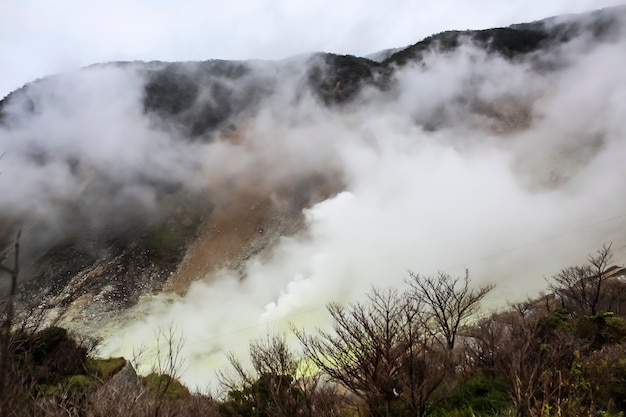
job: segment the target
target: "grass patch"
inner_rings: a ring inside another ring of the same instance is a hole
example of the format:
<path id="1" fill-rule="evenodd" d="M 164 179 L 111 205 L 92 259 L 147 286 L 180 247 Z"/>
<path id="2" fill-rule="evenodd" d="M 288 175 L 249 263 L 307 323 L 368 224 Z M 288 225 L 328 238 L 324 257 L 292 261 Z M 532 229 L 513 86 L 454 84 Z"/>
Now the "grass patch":
<path id="1" fill-rule="evenodd" d="M 126 364 L 126 360 L 122 357 L 116 357 L 118 358 L 96 359 L 92 358 L 88 358 L 85 363 L 85 370 L 88 375 L 103 379 L 108 379 L 120 371 Z"/>
<path id="2" fill-rule="evenodd" d="M 163 395 L 164 398 L 168 400 L 178 400 L 187 399 L 191 397 L 189 390 L 178 380 L 168 375 L 153 373 L 141 378 L 145 387 L 152 393 L 158 396 Z"/>

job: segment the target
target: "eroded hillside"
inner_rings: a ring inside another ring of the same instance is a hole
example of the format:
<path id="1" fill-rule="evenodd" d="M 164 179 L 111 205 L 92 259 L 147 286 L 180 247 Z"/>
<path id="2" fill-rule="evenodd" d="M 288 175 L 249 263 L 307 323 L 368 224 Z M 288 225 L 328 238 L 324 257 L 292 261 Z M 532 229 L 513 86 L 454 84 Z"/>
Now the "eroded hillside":
<path id="1" fill-rule="evenodd" d="M 378 62 L 364 58 L 319 53 L 277 61 L 134 62 L 98 64 L 70 74 L 55 75 L 24 86 L 0 102 L 1 177 L 0 238 L 2 257 L 9 263 L 15 231 L 23 229 L 22 283 L 18 299 L 21 312 L 43 311 L 47 320 L 100 337 L 124 327 L 120 337 L 133 333 L 132 325 L 153 313 L 151 300 L 158 299 L 159 320 L 170 321 L 179 311 L 166 306 L 179 302 L 206 315 L 205 307 L 224 310 L 229 319 L 216 319 L 195 332 L 201 337 L 280 318 L 338 297 L 363 293 L 356 288 L 382 282 L 394 283 L 409 266 L 431 269 L 455 265 L 592 224 L 606 223 L 612 230 L 552 243 L 551 252 L 544 249 L 531 279 L 519 281 L 510 273 L 528 254 L 477 267 L 487 280 L 503 280 L 503 297 L 537 288 L 538 269 L 564 264 L 598 246 L 598 240 L 618 239 L 621 225 L 607 222 L 623 215 L 624 168 L 620 160 L 625 144 L 623 96 L 626 83 L 622 71 L 624 8 L 615 8 L 578 16 L 570 16 L 491 30 L 447 32 L 431 36 Z M 618 258 L 625 248 L 622 240 L 613 247 Z"/>

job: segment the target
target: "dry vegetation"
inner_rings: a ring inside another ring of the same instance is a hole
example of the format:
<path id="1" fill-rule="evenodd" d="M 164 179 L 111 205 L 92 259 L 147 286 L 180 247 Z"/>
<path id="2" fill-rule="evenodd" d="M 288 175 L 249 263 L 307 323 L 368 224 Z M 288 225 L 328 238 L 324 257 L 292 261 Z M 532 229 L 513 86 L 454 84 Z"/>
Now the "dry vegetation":
<path id="1" fill-rule="evenodd" d="M 288 344 L 284 335 L 273 335 L 251 342 L 249 361 L 230 356 L 231 368 L 219 374 L 223 394 L 216 397 L 191 393 L 178 382 L 180 344 L 172 329 L 159 335 L 164 346 L 152 374 L 140 378 L 123 358 L 100 360 L 90 358 L 89 349 L 60 328 L 30 329 L 11 323 L 10 301 L 5 304 L 0 396 L 1 416 L 225 416 L 229 417 L 346 416 L 388 417 L 393 416 L 623 416 L 626 406 L 626 284 L 618 280 L 620 270 L 611 267 L 611 245 L 590 256 L 586 265 L 565 268 L 548 281 L 550 292 L 495 314 L 481 316 L 479 304 L 493 286 L 473 287 L 469 276 L 453 278 L 443 272 L 431 277 L 411 273 L 404 288 L 372 289 L 366 301 L 347 305 L 331 304 L 327 307 L 333 322 L 332 332 L 292 329 L 301 343 L 298 349 Z M 5 274 L 14 272 L 13 268 L 3 267 Z"/>

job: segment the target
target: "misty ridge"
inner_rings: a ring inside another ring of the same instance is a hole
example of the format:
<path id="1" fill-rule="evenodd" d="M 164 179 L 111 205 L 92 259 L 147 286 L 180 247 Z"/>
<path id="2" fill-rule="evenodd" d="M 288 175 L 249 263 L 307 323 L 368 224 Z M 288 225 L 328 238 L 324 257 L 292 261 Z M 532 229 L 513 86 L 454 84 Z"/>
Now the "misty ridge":
<path id="1" fill-rule="evenodd" d="M 44 309 L 50 321 L 102 339 L 102 355 L 127 354 L 164 324 L 173 323 L 189 341 L 182 353 L 196 362 L 182 379 L 190 385 L 206 383 L 206 370 L 223 362 L 223 350 L 244 344 L 257 331 L 232 333 L 268 323 L 281 327 L 285 318 L 299 325 L 324 325 L 323 307 L 327 302 L 358 299 L 372 286 L 398 285 L 410 269 L 428 274 L 444 268 L 455 275 L 468 267 L 479 284 L 496 283 L 491 299 L 494 306 L 543 289 L 545 277 L 611 241 L 616 261 L 623 264 L 626 178 L 626 60 L 625 7 L 617 7 L 581 15 L 564 16 L 497 29 L 443 32 L 399 51 L 375 54 L 374 59 L 315 52 L 278 61 L 126 62 L 100 64 L 34 81 L 0 101 L 0 259 L 11 260 L 11 243 L 19 227 L 23 230 L 23 283 L 17 300 L 23 310 Z"/>

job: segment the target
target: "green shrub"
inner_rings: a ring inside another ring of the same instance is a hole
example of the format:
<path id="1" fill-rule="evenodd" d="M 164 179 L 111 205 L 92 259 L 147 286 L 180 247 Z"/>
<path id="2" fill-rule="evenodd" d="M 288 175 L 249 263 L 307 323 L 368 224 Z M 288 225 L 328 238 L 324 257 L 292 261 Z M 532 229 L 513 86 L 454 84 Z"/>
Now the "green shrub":
<path id="1" fill-rule="evenodd" d="M 511 406 L 509 394 L 504 384 L 497 380 L 480 377 L 475 377 L 461 382 L 440 405 L 434 411 L 433 415 L 441 417 L 446 416 L 470 417 L 471 416 L 494 416 L 504 414 Z"/>
<path id="2" fill-rule="evenodd" d="M 14 363 L 23 370 L 29 372 L 25 379 L 38 384 L 55 384 L 72 375 L 83 373 L 87 350 L 70 337 L 65 329 L 57 327 L 50 327 L 35 333 L 18 333 L 14 335 Z"/>
<path id="3" fill-rule="evenodd" d="M 606 345 L 611 344 L 619 343 L 626 340 L 626 319 L 621 317 L 615 317 L 612 312 L 603 312 L 592 316 L 586 316 L 577 320 L 575 324 L 575 333 L 577 337 L 587 340 L 593 349 L 598 349 Z"/>
<path id="4" fill-rule="evenodd" d="M 74 375 L 69 378 L 67 385 L 67 391 L 72 394 L 83 394 L 87 392 L 91 387 L 93 383 L 92 379 L 85 375 Z"/>
<path id="5" fill-rule="evenodd" d="M 187 399 L 191 397 L 189 390 L 178 380 L 168 375 L 162 374 L 153 373 L 141 378 L 144 385 L 149 391 L 158 396 L 163 395 L 164 398 L 170 400 L 178 400 Z"/>
<path id="6" fill-rule="evenodd" d="M 103 379 L 108 379 L 120 371 L 126 364 L 126 360 L 122 357 L 115 358 L 99 359 L 92 358 L 88 358 L 85 363 L 85 370 L 87 374 L 96 377 Z"/>

